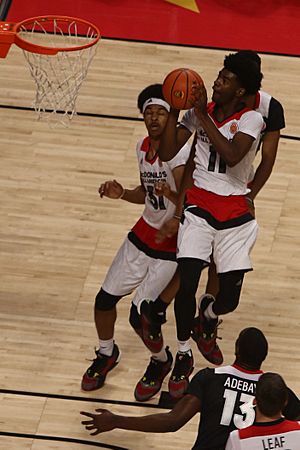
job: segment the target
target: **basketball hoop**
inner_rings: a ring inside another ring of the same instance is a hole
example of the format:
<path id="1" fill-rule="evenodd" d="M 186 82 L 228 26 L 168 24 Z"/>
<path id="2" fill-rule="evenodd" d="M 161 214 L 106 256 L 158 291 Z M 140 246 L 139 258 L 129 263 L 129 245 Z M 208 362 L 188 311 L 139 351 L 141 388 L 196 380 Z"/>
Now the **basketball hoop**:
<path id="1" fill-rule="evenodd" d="M 67 126 L 76 113 L 76 101 L 80 87 L 87 74 L 88 69 L 95 54 L 100 38 L 99 29 L 94 25 L 82 19 L 64 16 L 55 16 L 41 16 L 28 19 L 18 23 L 0 22 L 0 57 L 5 58 L 10 48 L 13 43 L 21 48 L 29 66 L 30 72 L 36 83 L 36 94 L 33 106 L 38 115 L 38 119 L 47 119 L 51 125 L 61 124 Z"/>

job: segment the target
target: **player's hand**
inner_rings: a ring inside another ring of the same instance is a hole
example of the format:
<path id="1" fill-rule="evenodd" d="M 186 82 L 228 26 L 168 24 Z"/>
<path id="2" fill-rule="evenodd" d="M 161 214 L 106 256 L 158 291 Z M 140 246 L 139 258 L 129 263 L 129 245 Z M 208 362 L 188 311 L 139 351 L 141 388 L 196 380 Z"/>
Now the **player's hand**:
<path id="1" fill-rule="evenodd" d="M 169 197 L 171 192 L 171 188 L 169 184 L 167 182 L 161 181 L 159 181 L 154 184 L 154 193 L 159 196 L 164 196 L 167 198 Z"/>
<path id="2" fill-rule="evenodd" d="M 119 199 L 123 193 L 124 191 L 122 185 L 115 180 L 111 180 L 105 182 L 101 184 L 98 190 L 99 193 L 101 198 L 105 196 L 110 198 L 113 199 Z"/>
<path id="3" fill-rule="evenodd" d="M 192 88 L 193 100 L 193 106 L 194 106 L 197 117 L 200 115 L 207 114 L 207 92 L 205 87 L 204 84 L 194 84 Z"/>
<path id="4" fill-rule="evenodd" d="M 96 409 L 97 414 L 90 413 L 82 411 L 80 414 L 89 418 L 89 420 L 84 420 L 81 422 L 85 427 L 88 431 L 93 431 L 89 434 L 96 435 L 104 432 L 113 430 L 116 426 L 114 425 L 116 416 L 108 410 L 104 409 Z"/>
<path id="5" fill-rule="evenodd" d="M 175 218 L 170 219 L 164 223 L 158 232 L 156 233 L 155 240 L 156 243 L 160 243 L 164 241 L 166 238 L 170 238 L 176 235 L 178 231 L 179 227 L 179 220 Z"/>

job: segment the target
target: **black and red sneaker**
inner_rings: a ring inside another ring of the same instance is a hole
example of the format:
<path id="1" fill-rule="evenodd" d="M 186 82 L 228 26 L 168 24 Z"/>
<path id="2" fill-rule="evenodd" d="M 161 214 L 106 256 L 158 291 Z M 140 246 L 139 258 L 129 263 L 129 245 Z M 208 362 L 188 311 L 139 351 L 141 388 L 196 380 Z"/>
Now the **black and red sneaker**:
<path id="1" fill-rule="evenodd" d="M 172 353 L 169 351 L 169 347 L 166 347 L 166 351 L 168 359 L 164 362 L 157 360 L 152 357 L 144 375 L 143 376 L 136 385 L 134 393 L 136 400 L 141 402 L 149 400 L 152 397 L 160 390 L 164 379 L 171 369 L 173 361 Z"/>
<path id="2" fill-rule="evenodd" d="M 142 332 L 142 338 L 144 343 L 149 350 L 153 353 L 158 353 L 162 350 L 163 346 L 163 338 L 161 329 L 161 325 L 166 322 L 166 313 L 158 314 L 153 311 L 153 300 L 144 299 L 141 304 L 140 311 L 141 322 Z"/>
<path id="3" fill-rule="evenodd" d="M 111 356 L 102 355 L 99 351 L 96 351 L 96 358 L 94 359 L 92 364 L 87 370 L 83 376 L 82 380 L 81 385 L 82 390 L 86 391 L 90 391 L 98 389 L 103 386 L 108 372 L 112 370 L 118 363 L 120 359 L 121 355 L 118 346 L 114 344 L 113 352 Z"/>
<path id="4" fill-rule="evenodd" d="M 193 371 L 194 367 L 193 366 L 193 356 L 191 351 L 183 353 L 177 353 L 176 358 L 175 365 L 171 374 L 168 385 L 170 395 L 174 398 L 180 398 L 184 395 L 187 390 L 189 383 L 189 377 Z"/>
<path id="5" fill-rule="evenodd" d="M 193 328 L 191 334 L 192 339 L 196 342 L 198 348 L 204 357 L 210 362 L 215 365 L 221 365 L 223 362 L 223 356 L 221 351 L 216 341 L 217 338 L 222 339 L 217 336 L 217 332 L 218 326 L 223 322 L 216 319 L 210 320 L 206 319 L 203 313 L 209 304 L 215 301 L 214 297 L 206 293 L 202 298 L 202 300 L 199 306 L 199 316 L 194 319 L 194 323 Z"/>

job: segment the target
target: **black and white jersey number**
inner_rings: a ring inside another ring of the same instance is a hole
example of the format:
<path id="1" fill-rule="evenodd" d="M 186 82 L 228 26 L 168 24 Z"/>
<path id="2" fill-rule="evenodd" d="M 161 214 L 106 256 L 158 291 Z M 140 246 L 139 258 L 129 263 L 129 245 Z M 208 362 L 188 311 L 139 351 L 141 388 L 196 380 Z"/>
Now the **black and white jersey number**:
<path id="1" fill-rule="evenodd" d="M 223 396 L 225 399 L 222 415 L 220 423 L 222 425 L 229 426 L 233 420 L 234 426 L 239 429 L 247 427 L 253 424 L 255 419 L 255 411 L 253 403 L 254 396 L 229 389 L 225 389 Z M 240 413 L 235 413 L 238 407 Z"/>
<path id="2" fill-rule="evenodd" d="M 158 196 L 154 194 L 154 187 L 151 185 L 147 185 L 147 190 L 148 196 L 153 207 L 156 210 L 160 209 L 161 210 L 166 210 L 166 207 L 164 203 L 164 197 L 162 196 Z"/>
<path id="3" fill-rule="evenodd" d="M 220 173 L 226 173 L 226 164 L 224 160 L 220 157 L 218 167 L 216 167 L 217 155 L 217 153 L 212 145 L 211 144 L 209 148 L 210 154 L 208 167 L 208 171 L 209 171 L 213 172 L 217 170 Z"/>

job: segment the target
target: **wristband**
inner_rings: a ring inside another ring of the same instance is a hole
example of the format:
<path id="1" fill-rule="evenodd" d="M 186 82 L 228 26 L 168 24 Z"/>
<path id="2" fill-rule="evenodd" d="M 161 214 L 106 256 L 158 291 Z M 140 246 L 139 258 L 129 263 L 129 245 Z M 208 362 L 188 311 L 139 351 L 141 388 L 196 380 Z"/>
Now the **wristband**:
<path id="1" fill-rule="evenodd" d="M 174 214 L 173 217 L 174 218 L 180 221 L 181 221 L 181 216 Z"/>
<path id="2" fill-rule="evenodd" d="M 251 198 L 246 196 L 246 200 L 253 205 L 254 205 L 254 200 Z"/>

